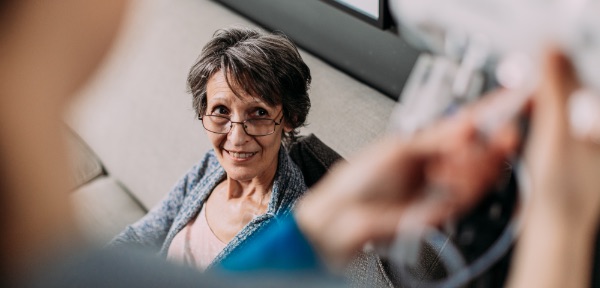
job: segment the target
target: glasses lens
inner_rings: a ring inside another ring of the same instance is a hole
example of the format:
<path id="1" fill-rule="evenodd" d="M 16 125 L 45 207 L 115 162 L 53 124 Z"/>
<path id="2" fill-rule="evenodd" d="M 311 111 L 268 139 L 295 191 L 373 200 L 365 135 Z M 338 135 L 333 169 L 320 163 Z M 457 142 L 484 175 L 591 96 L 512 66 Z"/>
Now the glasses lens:
<path id="1" fill-rule="evenodd" d="M 230 126 L 230 121 L 228 118 L 220 116 L 212 115 L 207 115 L 202 118 L 202 122 L 205 129 L 212 132 L 219 133 L 227 133 L 231 125 Z"/>
<path id="2" fill-rule="evenodd" d="M 272 119 L 250 119 L 246 121 L 246 128 L 245 126 L 246 131 L 249 135 L 258 136 L 268 135 L 274 133 L 275 123 Z"/>

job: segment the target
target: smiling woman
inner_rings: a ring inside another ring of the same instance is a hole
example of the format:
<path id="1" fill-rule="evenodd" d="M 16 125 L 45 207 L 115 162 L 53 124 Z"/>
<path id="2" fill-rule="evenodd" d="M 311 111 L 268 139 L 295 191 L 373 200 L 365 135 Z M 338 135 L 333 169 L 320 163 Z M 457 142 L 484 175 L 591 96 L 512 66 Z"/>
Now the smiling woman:
<path id="1" fill-rule="evenodd" d="M 277 157 L 281 143 L 282 129 L 277 127 L 284 126 L 283 130 L 292 131 L 288 123 L 283 123 L 281 118 L 279 123 L 268 117 L 277 117 L 281 114 L 281 105 L 271 106 L 250 95 L 237 96 L 229 87 L 223 73 L 218 71 L 209 79 L 207 87 L 207 116 L 202 117 L 204 127 L 212 127 L 208 131 L 214 132 L 208 134 L 219 161 L 228 173 L 228 177 L 240 181 L 248 181 L 254 179 L 269 186 L 277 167 Z M 219 124 L 221 128 L 219 132 L 214 131 Z M 238 122 L 233 122 L 236 117 Z"/>
<path id="2" fill-rule="evenodd" d="M 191 169 L 176 185 L 163 201 L 138 222 L 128 227 L 112 241 L 110 245 L 136 244 L 154 248 L 164 257 L 202 270 L 227 258 L 232 251 L 243 245 L 246 239 L 272 220 L 288 214 L 298 198 L 307 190 L 301 171 L 291 160 L 283 144 L 292 144 L 310 109 L 308 90 L 311 81 L 310 70 L 303 61 L 295 45 L 284 35 L 267 33 L 257 30 L 245 28 L 230 28 L 218 30 L 204 48 L 196 64 L 191 68 L 188 81 L 195 111 L 213 147 L 198 164 Z"/>

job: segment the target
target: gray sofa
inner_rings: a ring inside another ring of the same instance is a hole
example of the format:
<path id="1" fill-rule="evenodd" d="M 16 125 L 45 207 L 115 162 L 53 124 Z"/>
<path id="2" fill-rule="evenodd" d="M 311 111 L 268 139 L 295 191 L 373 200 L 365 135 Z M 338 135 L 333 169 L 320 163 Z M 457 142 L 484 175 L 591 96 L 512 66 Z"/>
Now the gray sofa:
<path id="1" fill-rule="evenodd" d="M 191 104 L 191 97 L 186 90 L 187 73 L 203 46 L 218 28 L 234 25 L 256 26 L 247 20 L 215 2 L 205 0 L 153 1 L 137 0 L 130 3 L 130 11 L 115 47 L 94 79 L 83 88 L 65 120 L 71 129 L 70 136 L 77 186 L 72 196 L 81 227 L 94 241 L 105 243 L 127 225 L 139 219 L 165 195 L 183 173 L 199 160 L 210 147 L 200 123 L 195 119 Z M 301 130 L 302 135 L 313 134 L 351 162 L 354 153 L 382 134 L 395 102 L 302 50 L 302 55 L 312 72 L 313 82 L 310 92 L 312 107 L 307 121 L 309 125 Z"/>

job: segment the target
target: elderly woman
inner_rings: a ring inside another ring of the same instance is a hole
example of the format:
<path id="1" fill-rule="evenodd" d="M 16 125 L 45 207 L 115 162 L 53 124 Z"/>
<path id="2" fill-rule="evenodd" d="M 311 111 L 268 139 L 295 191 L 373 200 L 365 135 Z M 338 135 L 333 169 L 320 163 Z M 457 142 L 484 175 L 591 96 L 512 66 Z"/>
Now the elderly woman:
<path id="1" fill-rule="evenodd" d="M 113 240 L 111 245 L 136 244 L 156 249 L 162 257 L 204 270 L 210 265 L 221 261 L 269 222 L 290 212 L 297 200 L 307 189 L 300 171 L 289 157 L 282 143 L 291 144 L 298 133 L 297 129 L 303 125 L 310 107 L 310 102 L 307 91 L 311 81 L 310 71 L 293 43 L 283 35 L 265 33 L 257 30 L 244 28 L 219 29 L 203 49 L 200 57 L 189 73 L 188 82 L 193 98 L 193 107 L 213 147 L 196 166 L 184 175 L 162 202 L 136 223 L 128 227 Z"/>

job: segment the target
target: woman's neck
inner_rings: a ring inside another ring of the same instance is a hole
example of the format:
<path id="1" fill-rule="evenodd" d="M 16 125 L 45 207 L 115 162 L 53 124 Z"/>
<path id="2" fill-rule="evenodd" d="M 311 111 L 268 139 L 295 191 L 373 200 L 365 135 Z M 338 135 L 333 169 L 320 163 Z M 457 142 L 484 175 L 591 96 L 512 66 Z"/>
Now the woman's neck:
<path id="1" fill-rule="evenodd" d="M 268 181 L 262 181 L 258 178 L 254 178 L 248 181 L 242 181 L 236 180 L 228 177 L 220 187 L 226 196 L 228 200 L 237 199 L 241 199 L 243 198 L 255 200 L 258 203 L 262 203 L 264 198 L 270 195 L 273 182 L 273 178 Z"/>
<path id="2" fill-rule="evenodd" d="M 269 168 L 262 173 L 250 179 L 246 179 L 242 180 L 233 178 L 228 175 L 220 187 L 215 187 L 218 189 L 223 189 L 226 195 L 227 199 L 231 200 L 234 199 L 243 199 L 243 198 L 257 200 L 259 201 L 256 203 L 263 203 L 260 201 L 270 195 L 278 165 L 278 161 L 273 161 Z"/>

